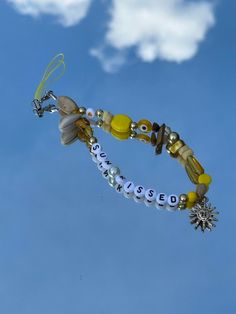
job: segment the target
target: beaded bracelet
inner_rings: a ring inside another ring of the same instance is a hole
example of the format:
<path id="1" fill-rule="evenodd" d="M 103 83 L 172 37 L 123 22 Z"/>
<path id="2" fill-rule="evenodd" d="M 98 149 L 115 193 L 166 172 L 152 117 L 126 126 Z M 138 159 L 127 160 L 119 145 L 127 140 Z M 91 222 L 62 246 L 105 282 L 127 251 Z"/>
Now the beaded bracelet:
<path id="1" fill-rule="evenodd" d="M 34 99 L 34 112 L 41 118 L 46 111 L 51 112 L 58 112 L 61 117 L 59 128 L 61 132 L 61 143 L 65 145 L 73 144 L 77 139 L 86 144 L 93 160 L 101 172 L 103 177 L 108 180 L 109 185 L 114 188 L 117 192 L 128 198 L 132 198 L 139 203 L 143 203 L 147 206 L 154 206 L 158 209 L 165 209 L 172 211 L 190 209 L 190 223 L 194 225 L 196 230 L 199 226 L 203 232 L 207 230 L 211 231 L 217 220 L 216 216 L 218 213 L 210 203 L 205 195 L 208 190 L 212 180 L 210 176 L 204 172 L 204 170 L 192 151 L 179 136 L 178 133 L 172 131 L 169 127 L 164 124 L 160 125 L 156 122 L 152 123 L 148 120 L 142 119 L 136 123 L 129 116 L 122 114 L 114 115 L 107 111 L 99 109 L 95 111 L 91 108 L 78 107 L 75 101 L 69 97 L 65 96 L 56 97 L 52 91 L 48 91 L 41 99 Z M 119 140 L 135 139 L 154 146 L 156 155 L 161 154 L 164 146 L 171 157 L 176 158 L 182 165 L 185 169 L 191 182 L 196 185 L 196 191 L 192 191 L 186 194 L 177 195 L 175 194 L 167 195 L 164 193 L 157 193 L 153 188 L 145 189 L 143 185 L 135 185 L 133 181 L 127 179 L 121 174 L 120 169 L 112 164 L 108 157 L 107 153 L 103 151 L 102 147 L 94 135 L 94 127 L 98 126 L 110 134 L 115 138 Z M 43 107 L 42 104 L 49 99 L 53 99 L 57 104 Z"/>

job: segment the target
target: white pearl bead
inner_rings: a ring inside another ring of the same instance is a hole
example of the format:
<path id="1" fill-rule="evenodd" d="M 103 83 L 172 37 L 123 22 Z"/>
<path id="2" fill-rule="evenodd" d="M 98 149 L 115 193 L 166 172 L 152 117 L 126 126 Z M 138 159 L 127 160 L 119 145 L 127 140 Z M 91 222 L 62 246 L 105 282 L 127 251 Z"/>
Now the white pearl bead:
<path id="1" fill-rule="evenodd" d="M 120 184 L 116 184 L 115 189 L 117 193 L 122 193 L 123 191 L 123 185 Z"/>
<path id="2" fill-rule="evenodd" d="M 107 158 L 107 154 L 105 152 L 101 151 L 101 152 L 97 154 L 97 157 L 98 161 L 102 162 L 106 160 Z"/>
<path id="3" fill-rule="evenodd" d="M 129 195 L 133 194 L 135 186 L 133 182 L 129 181 L 125 183 L 124 186 L 124 192 L 128 194 Z"/>
<path id="4" fill-rule="evenodd" d="M 136 186 L 134 190 L 134 194 L 138 199 L 142 199 L 144 197 L 145 193 L 145 188 L 143 186 L 139 185 L 137 186 Z"/>
<path id="5" fill-rule="evenodd" d="M 106 160 L 102 162 L 103 168 L 107 170 L 108 170 L 112 167 L 112 163 L 108 160 Z"/>
<path id="6" fill-rule="evenodd" d="M 156 198 L 156 205 L 157 209 L 164 209 L 167 201 L 167 195 L 164 193 L 158 193 L 158 194 Z"/>
<path id="7" fill-rule="evenodd" d="M 120 175 L 119 175 L 115 177 L 117 183 L 121 185 L 124 185 L 125 179 L 125 177 Z"/>
<path id="8" fill-rule="evenodd" d="M 169 211 L 173 211 L 177 209 L 178 208 L 179 198 L 177 195 L 172 194 L 171 196 L 170 194 L 167 200 L 167 208 Z"/>
<path id="9" fill-rule="evenodd" d="M 97 165 L 97 166 L 100 171 L 104 171 L 105 169 L 103 167 L 103 163 L 101 162 L 100 161 Z"/>
<path id="10" fill-rule="evenodd" d="M 148 189 L 147 191 L 146 189 L 145 196 L 145 197 L 148 203 L 153 203 L 151 202 L 155 201 L 156 197 L 156 191 L 153 189 Z"/>
<path id="11" fill-rule="evenodd" d="M 89 107 L 86 111 L 86 116 L 91 119 L 92 118 L 96 117 L 95 116 L 95 112 L 94 109 L 90 108 Z"/>
<path id="12" fill-rule="evenodd" d="M 93 144 L 91 148 L 91 152 L 96 155 L 100 153 L 102 149 L 101 145 L 98 143 L 94 143 L 96 144 Z"/>
<path id="13" fill-rule="evenodd" d="M 109 170 L 106 170 L 102 172 L 102 175 L 104 179 L 108 179 L 109 176 L 108 171 Z"/>

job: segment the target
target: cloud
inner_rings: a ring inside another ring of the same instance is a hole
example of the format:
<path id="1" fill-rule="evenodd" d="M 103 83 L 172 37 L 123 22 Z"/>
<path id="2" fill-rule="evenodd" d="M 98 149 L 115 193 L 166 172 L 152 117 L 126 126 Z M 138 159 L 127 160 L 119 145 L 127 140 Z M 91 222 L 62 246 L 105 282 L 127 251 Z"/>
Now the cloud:
<path id="1" fill-rule="evenodd" d="M 22 14 L 30 15 L 36 17 L 42 14 L 48 14 L 56 16 L 61 24 L 66 27 L 72 26 L 77 24 L 86 16 L 90 6 L 92 0 L 6 0 L 10 3 Z"/>
<path id="2" fill-rule="evenodd" d="M 109 22 L 105 39 L 105 46 L 113 48 L 117 50 L 118 56 L 124 51 L 133 47 L 137 55 L 143 62 L 152 62 L 157 59 L 178 62 L 182 62 L 190 59 L 194 57 L 198 51 L 199 45 L 205 38 L 209 28 L 214 25 L 214 17 L 213 6 L 209 3 L 205 1 L 200 2 L 195 0 L 191 2 L 183 0 L 113 0 L 112 6 L 110 12 L 111 17 Z M 117 70 L 125 61 L 123 56 L 121 61 L 121 59 L 113 55 L 111 60 L 106 53 L 106 48 L 92 49 L 92 55 L 98 58 L 102 64 L 105 71 L 111 72 Z"/>

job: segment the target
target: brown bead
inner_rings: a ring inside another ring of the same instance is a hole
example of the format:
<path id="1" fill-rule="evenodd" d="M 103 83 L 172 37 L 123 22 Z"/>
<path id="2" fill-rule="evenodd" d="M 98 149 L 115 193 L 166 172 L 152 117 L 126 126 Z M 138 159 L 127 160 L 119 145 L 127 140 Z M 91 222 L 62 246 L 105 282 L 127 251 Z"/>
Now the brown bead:
<path id="1" fill-rule="evenodd" d="M 198 193 L 199 198 L 201 198 L 207 193 L 208 189 L 208 187 L 204 184 L 198 184 L 196 190 L 197 195 Z"/>
<path id="2" fill-rule="evenodd" d="M 152 146 L 156 146 L 157 142 L 157 138 L 155 133 L 153 132 L 152 131 L 151 138 L 151 142 Z"/>
<path id="3" fill-rule="evenodd" d="M 154 122 L 152 126 L 152 131 L 154 132 L 158 132 L 160 129 L 160 127 L 158 123 Z"/>
<path id="4" fill-rule="evenodd" d="M 165 127 L 167 125 L 163 124 L 162 125 L 159 130 L 157 138 L 156 148 L 155 152 L 157 156 L 158 155 L 162 153 L 162 148 L 164 143 Z"/>

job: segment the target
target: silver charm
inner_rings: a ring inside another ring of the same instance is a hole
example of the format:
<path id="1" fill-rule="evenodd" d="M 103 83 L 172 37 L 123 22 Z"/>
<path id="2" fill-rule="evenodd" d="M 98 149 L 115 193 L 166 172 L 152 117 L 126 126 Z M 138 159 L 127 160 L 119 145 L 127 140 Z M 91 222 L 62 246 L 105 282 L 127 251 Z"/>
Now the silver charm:
<path id="1" fill-rule="evenodd" d="M 215 212 L 216 207 L 214 207 L 208 202 L 208 198 L 204 197 L 202 201 L 198 203 L 191 209 L 190 216 L 191 224 L 194 224 L 196 231 L 200 226 L 202 233 L 206 230 L 211 231 L 213 227 L 217 226 L 213 223 L 219 220 L 215 217 L 220 213 L 216 211 Z"/>

